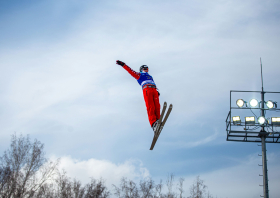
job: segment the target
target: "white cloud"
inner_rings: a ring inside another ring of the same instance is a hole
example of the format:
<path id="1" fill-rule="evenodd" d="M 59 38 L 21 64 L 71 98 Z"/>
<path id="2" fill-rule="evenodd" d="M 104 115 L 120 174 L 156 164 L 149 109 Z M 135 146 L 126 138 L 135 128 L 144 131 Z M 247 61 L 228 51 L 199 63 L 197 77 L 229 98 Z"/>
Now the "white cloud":
<path id="1" fill-rule="evenodd" d="M 106 160 L 100 160 L 92 158 L 87 160 L 82 160 L 74 159 L 70 156 L 61 156 L 60 170 L 64 169 L 67 173 L 67 175 L 73 179 L 75 178 L 79 180 L 84 184 L 88 183 L 90 180 L 90 178 L 98 179 L 103 178 L 105 181 L 107 188 L 111 189 L 113 184 L 118 186 L 119 182 L 120 182 L 121 178 L 125 177 L 134 181 L 137 182 L 150 176 L 148 169 L 146 168 L 140 160 L 136 159 L 130 159 L 124 162 L 125 163 L 116 164 L 110 161 Z"/>

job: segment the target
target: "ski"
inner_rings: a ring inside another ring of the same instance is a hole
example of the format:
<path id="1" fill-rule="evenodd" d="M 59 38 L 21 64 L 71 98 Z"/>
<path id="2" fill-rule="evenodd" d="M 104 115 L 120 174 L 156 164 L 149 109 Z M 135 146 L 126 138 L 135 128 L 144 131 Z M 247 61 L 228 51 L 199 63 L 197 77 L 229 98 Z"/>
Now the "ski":
<path id="1" fill-rule="evenodd" d="M 164 104 L 161 114 L 158 125 L 157 124 L 156 132 L 155 132 L 153 140 L 151 145 L 150 150 L 153 150 L 154 147 L 161 132 L 170 114 L 173 107 L 173 106 L 174 105 L 170 104 L 167 112 L 165 116 L 165 117 L 164 116 L 165 111 L 167 107 L 167 103 L 165 101 Z M 163 116 L 164 118 L 164 120 L 163 118 Z M 162 118 L 163 120 L 162 122 Z"/>
<path id="2" fill-rule="evenodd" d="M 155 134 L 154 135 L 154 136 L 151 147 L 150 146 L 150 150 L 153 150 L 154 145 L 155 145 L 157 137 L 156 139 L 156 137 L 158 133 L 157 133 L 161 125 L 163 117 L 165 113 L 165 111 L 167 107 L 167 103 L 165 101 L 163 107 L 161 114 L 160 113 L 160 117 L 159 122 L 158 122 Z"/>

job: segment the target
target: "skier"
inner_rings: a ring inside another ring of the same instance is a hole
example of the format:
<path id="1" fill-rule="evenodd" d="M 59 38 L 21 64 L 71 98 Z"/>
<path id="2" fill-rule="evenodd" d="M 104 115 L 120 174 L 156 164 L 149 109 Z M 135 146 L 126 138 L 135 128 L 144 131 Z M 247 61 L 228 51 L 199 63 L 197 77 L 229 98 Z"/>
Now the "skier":
<path id="1" fill-rule="evenodd" d="M 159 95 L 160 95 L 158 91 L 155 83 L 152 77 L 148 73 L 149 69 L 147 65 L 142 65 L 140 68 L 140 72 L 136 72 L 133 70 L 127 65 L 123 62 L 118 60 L 115 63 L 123 67 L 131 76 L 135 78 L 142 87 L 144 99 L 146 104 L 147 111 L 150 124 L 154 132 L 155 132 L 160 116 L 160 110 Z"/>

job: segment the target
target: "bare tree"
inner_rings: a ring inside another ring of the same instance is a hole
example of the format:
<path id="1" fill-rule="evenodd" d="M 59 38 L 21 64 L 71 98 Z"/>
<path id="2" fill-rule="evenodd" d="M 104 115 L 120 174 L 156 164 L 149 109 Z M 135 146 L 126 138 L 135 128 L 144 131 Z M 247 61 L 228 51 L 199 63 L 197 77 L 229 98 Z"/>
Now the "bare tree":
<path id="1" fill-rule="evenodd" d="M 188 198 L 205 198 L 206 196 L 206 191 L 207 187 L 204 183 L 204 181 L 200 179 L 200 176 L 197 176 L 197 177 L 193 184 L 190 188 L 190 192 L 191 196 Z"/>
<path id="2" fill-rule="evenodd" d="M 34 195 L 33 197 L 40 198 L 58 198 L 57 194 L 56 193 L 56 187 L 53 183 L 47 184 L 49 183 L 46 183 L 42 185 L 39 189 Z"/>
<path id="3" fill-rule="evenodd" d="M 160 183 L 155 186 L 155 192 L 154 197 L 157 198 L 163 198 L 164 197 L 162 193 L 163 183 L 162 185 L 162 180 L 160 180 Z"/>
<path id="4" fill-rule="evenodd" d="M 180 178 L 179 180 L 178 187 L 179 193 L 180 191 L 179 197 L 182 198 L 183 198 L 183 192 L 184 192 L 183 188 L 184 178 Z"/>
<path id="5" fill-rule="evenodd" d="M 65 171 L 62 171 L 62 173 L 59 173 L 54 183 L 46 184 L 41 187 L 39 191 L 34 197 L 39 198 L 108 198 L 110 195 L 110 193 L 104 183 L 105 183 L 103 179 L 102 178 L 98 180 L 92 178 L 90 182 L 84 186 L 82 186 L 81 182 L 75 179 L 73 180 L 69 177 L 67 176 Z"/>
<path id="6" fill-rule="evenodd" d="M 82 187 L 82 186 L 81 182 L 75 179 L 74 180 L 72 185 L 74 196 L 74 198 L 83 198 L 85 193 L 85 187 Z"/>
<path id="7" fill-rule="evenodd" d="M 12 178 L 11 180 L 12 176 L 12 172 L 10 168 L 11 167 L 0 167 L 0 180 L 1 184 L 0 189 L 0 194 L 3 196 L 1 196 L 2 198 L 5 193 L 4 193 L 9 186 L 11 186 Z"/>
<path id="8" fill-rule="evenodd" d="M 57 179 L 56 177 L 56 182 L 57 188 L 56 193 L 55 193 L 57 197 L 64 198 L 72 197 L 73 192 L 71 178 L 70 178 L 67 176 L 65 171 L 63 169 L 62 173 L 59 173 Z"/>
<path id="9" fill-rule="evenodd" d="M 207 198 L 214 198 L 210 193 L 208 190 Z"/>
<path id="10" fill-rule="evenodd" d="M 174 174 L 172 173 L 170 174 L 168 174 L 167 178 L 166 183 L 168 190 L 168 192 L 166 196 L 168 198 L 175 198 L 176 196 L 175 192 L 174 194 L 172 190 L 174 183 Z"/>
<path id="11" fill-rule="evenodd" d="M 4 156 L 0 157 L 1 183 L 1 189 L 0 193 L 1 197 L 32 197 L 38 189 L 44 185 L 44 183 L 53 178 L 56 172 L 59 161 L 53 162 L 48 162 L 43 151 L 44 145 L 40 141 L 36 140 L 32 143 L 30 141 L 29 136 L 25 137 L 22 136 L 18 137 L 14 134 L 11 142 L 10 149 L 4 152 Z"/>
<path id="12" fill-rule="evenodd" d="M 122 194 L 122 192 L 120 188 L 113 184 L 114 190 L 114 195 L 115 195 L 119 198 L 121 198 Z"/>
<path id="13" fill-rule="evenodd" d="M 140 183 L 140 193 L 142 194 L 141 198 L 149 198 L 153 197 L 153 190 L 155 186 L 154 181 L 150 178 L 149 178 L 145 180 L 141 180 Z"/>
<path id="14" fill-rule="evenodd" d="M 104 180 L 101 178 L 100 180 L 96 180 L 92 178 L 90 183 L 85 186 L 85 194 L 84 198 L 106 198 L 110 196 L 110 192 L 108 191 L 106 185 L 105 187 Z"/>
<path id="15" fill-rule="evenodd" d="M 81 182 L 75 179 L 73 180 L 67 176 L 65 171 L 59 172 L 58 169 L 59 159 L 54 162 L 47 160 L 43 151 L 44 146 L 40 141 L 36 140 L 33 142 L 30 141 L 29 136 L 23 137 L 22 135 L 18 137 L 14 134 L 12 135 L 12 139 L 10 147 L 0 159 L 0 197 L 11 198 L 108 198 L 110 194 L 103 179 L 98 180 L 92 179 L 89 183 L 84 186 L 82 186 Z M 131 194 L 130 189 L 137 186 L 130 180 L 127 189 L 127 193 L 132 195 L 130 197 L 135 197 L 133 193 L 138 191 L 133 190 L 132 194 Z"/>
<path id="16" fill-rule="evenodd" d="M 128 179 L 124 177 L 121 179 L 120 188 L 115 185 L 113 185 L 114 189 L 114 194 L 120 198 L 139 198 L 139 192 L 136 183 L 131 180 L 128 180 Z"/>

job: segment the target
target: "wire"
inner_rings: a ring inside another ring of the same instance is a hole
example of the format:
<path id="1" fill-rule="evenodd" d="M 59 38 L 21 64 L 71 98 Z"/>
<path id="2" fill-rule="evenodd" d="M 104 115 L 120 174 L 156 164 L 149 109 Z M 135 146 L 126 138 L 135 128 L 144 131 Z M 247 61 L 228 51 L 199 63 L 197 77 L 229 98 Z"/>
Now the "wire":
<path id="1" fill-rule="evenodd" d="M 256 119 L 258 116 L 256 116 L 256 115 L 252 110 L 250 107 L 251 112 L 255 115 Z"/>
<path id="2" fill-rule="evenodd" d="M 278 132 L 280 131 L 276 130 L 276 127 L 272 128 L 271 126 L 267 126 L 267 128 L 268 128 L 273 132 Z"/>
<path id="3" fill-rule="evenodd" d="M 280 110 L 276 109 L 269 109 L 269 111 L 271 111 L 280 112 Z"/>
<path id="4" fill-rule="evenodd" d="M 245 130 L 255 130 L 261 127 L 259 126 L 255 126 L 254 128 L 250 129 L 249 128 Z"/>

